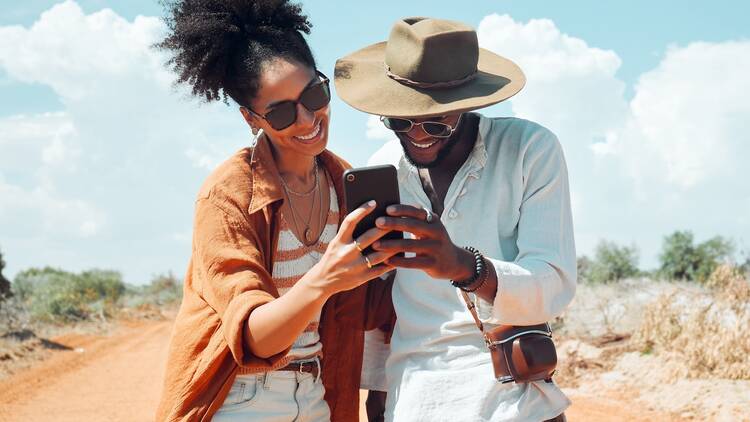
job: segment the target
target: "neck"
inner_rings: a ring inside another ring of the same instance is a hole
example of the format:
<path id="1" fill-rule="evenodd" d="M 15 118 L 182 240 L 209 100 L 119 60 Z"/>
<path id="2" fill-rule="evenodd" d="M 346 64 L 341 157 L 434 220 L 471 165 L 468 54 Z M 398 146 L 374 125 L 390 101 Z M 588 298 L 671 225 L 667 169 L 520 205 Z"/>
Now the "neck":
<path id="1" fill-rule="evenodd" d="M 287 183 L 291 183 L 295 186 L 299 185 L 308 186 L 315 180 L 314 166 L 315 156 L 304 155 L 291 151 L 282 151 L 277 149 L 272 142 L 269 142 L 276 165 L 280 175 Z"/>
<path id="2" fill-rule="evenodd" d="M 472 151 L 476 141 L 478 126 L 477 117 L 467 112 L 462 118 L 460 126 L 454 135 L 456 138 L 451 141 L 456 143 L 447 156 L 434 167 L 430 169 L 431 173 L 455 174 L 468 158 Z"/>

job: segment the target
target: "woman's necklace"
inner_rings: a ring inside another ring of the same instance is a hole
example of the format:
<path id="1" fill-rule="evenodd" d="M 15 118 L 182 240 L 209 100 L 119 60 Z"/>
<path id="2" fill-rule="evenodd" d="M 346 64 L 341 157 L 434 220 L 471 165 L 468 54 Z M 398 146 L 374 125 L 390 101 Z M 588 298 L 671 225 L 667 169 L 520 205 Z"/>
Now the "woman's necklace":
<path id="1" fill-rule="evenodd" d="M 282 176 L 281 178 L 282 184 L 286 191 L 287 192 L 299 197 L 308 197 L 317 189 L 319 185 L 318 167 L 317 156 L 314 160 L 314 170 L 313 168 L 315 178 L 315 182 L 313 186 L 309 191 L 300 193 L 293 190 L 288 186 Z"/>
<path id="2" fill-rule="evenodd" d="M 310 196 L 314 192 L 319 191 L 320 213 L 322 216 L 323 208 L 323 200 L 322 189 L 320 189 L 319 170 L 317 160 L 315 157 L 314 164 L 315 182 L 313 186 L 308 192 L 300 193 L 291 190 L 282 177 L 281 182 L 289 200 L 289 206 L 292 212 L 292 218 L 297 232 L 303 234 L 303 242 L 306 246 L 310 246 L 318 242 L 320 236 L 314 238 L 310 225 L 315 208 L 315 197 L 313 197 L 313 201 L 311 205 L 309 214 L 306 221 L 304 231 L 300 231 L 298 220 L 302 220 L 293 204 L 290 193 L 302 197 Z"/>

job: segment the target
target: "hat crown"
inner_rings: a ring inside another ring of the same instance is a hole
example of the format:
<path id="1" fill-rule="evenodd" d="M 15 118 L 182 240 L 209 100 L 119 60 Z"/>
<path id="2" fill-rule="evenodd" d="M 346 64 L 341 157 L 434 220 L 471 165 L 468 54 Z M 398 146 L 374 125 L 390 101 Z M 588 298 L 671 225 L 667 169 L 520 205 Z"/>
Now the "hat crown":
<path id="1" fill-rule="evenodd" d="M 472 28 L 459 22 L 437 19 L 416 17 L 400 20 L 394 24 L 387 42 L 385 54 L 385 64 L 391 73 L 401 78 L 420 83 L 442 83 L 459 81 L 476 73 L 479 54 L 477 34 Z"/>

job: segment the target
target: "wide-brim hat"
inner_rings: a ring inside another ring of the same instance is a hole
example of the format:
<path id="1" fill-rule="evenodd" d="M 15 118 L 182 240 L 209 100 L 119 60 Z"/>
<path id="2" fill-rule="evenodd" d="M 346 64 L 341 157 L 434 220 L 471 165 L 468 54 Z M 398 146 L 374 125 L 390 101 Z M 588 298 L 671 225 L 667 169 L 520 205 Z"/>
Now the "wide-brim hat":
<path id="1" fill-rule="evenodd" d="M 450 114 L 478 109 L 506 100 L 520 91 L 525 84 L 525 76 L 519 67 L 510 60 L 478 46 L 477 34 L 471 27 L 459 22 L 436 19 L 415 17 L 396 21 L 387 41 L 368 46 L 338 60 L 335 69 L 335 84 L 338 95 L 347 103 L 358 110 L 371 114 L 394 117 L 426 117 Z"/>

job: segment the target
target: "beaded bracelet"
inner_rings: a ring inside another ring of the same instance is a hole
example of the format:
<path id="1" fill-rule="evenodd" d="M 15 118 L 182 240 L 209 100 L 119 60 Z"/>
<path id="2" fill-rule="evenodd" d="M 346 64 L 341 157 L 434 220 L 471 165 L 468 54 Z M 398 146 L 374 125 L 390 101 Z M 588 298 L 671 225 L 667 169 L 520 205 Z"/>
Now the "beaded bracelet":
<path id="1" fill-rule="evenodd" d="M 466 292 L 471 293 L 475 292 L 483 287 L 489 277 L 489 272 L 487 268 L 486 263 L 483 267 L 482 276 L 481 276 L 479 281 L 474 288 L 470 288 L 467 286 L 464 288 L 460 289 Z M 483 263 L 486 262 L 483 256 Z"/>
<path id="2" fill-rule="evenodd" d="M 451 280 L 451 284 L 455 287 L 468 292 L 474 292 L 483 286 L 487 278 L 487 270 L 484 257 L 477 249 L 467 245 L 464 249 L 472 253 L 474 257 L 475 265 L 475 270 L 473 276 L 466 280 L 460 281 Z M 477 286 L 469 290 L 468 287 L 475 283 L 478 279 L 480 282 Z"/>

